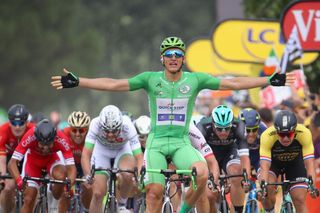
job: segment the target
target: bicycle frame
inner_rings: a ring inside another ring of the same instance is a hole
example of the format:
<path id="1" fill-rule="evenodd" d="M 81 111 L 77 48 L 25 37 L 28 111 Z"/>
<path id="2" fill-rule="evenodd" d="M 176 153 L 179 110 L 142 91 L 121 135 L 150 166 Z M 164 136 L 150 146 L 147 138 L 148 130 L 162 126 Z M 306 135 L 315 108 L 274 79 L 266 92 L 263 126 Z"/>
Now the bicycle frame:
<path id="1" fill-rule="evenodd" d="M 37 181 L 42 183 L 39 190 L 40 192 L 40 196 L 39 196 L 37 204 L 36 204 L 34 212 L 37 212 L 44 213 L 48 212 L 48 205 L 47 190 L 47 186 L 49 183 L 60 184 L 64 184 L 67 186 L 67 190 L 70 191 L 70 180 L 66 179 L 67 180 L 56 180 L 44 177 L 46 175 L 43 172 L 42 177 L 43 178 L 25 176 L 23 179 L 24 183 L 28 182 L 26 181 L 28 180 Z"/>
<path id="2" fill-rule="evenodd" d="M 71 200 L 70 204 L 71 204 L 70 208 L 68 212 L 70 212 L 70 213 L 74 211 L 75 213 L 80 212 L 84 209 L 83 208 L 81 200 L 81 184 L 87 181 L 86 179 L 76 178 L 75 181 L 75 190 L 74 195 Z"/>
<path id="3" fill-rule="evenodd" d="M 116 213 L 117 211 L 117 205 L 116 190 L 116 186 L 117 174 L 122 172 L 133 173 L 136 180 L 137 180 L 137 168 L 136 168 L 133 170 L 124 170 L 117 168 L 111 168 L 107 169 L 97 168 L 96 169 L 94 165 L 92 167 L 93 172 L 92 177 L 94 177 L 95 172 L 98 171 L 104 171 L 108 173 L 109 174 L 108 185 L 108 192 L 107 203 L 106 203 L 104 208 L 104 212 L 112 213 Z"/>
<path id="4" fill-rule="evenodd" d="M 270 183 L 265 183 L 265 181 L 263 179 L 261 182 L 261 189 L 265 192 L 266 192 L 266 188 L 268 185 L 273 186 L 281 186 L 282 190 L 282 203 L 280 212 L 283 213 L 292 213 L 294 212 L 294 208 L 290 194 L 290 187 L 293 185 L 301 183 L 306 183 L 308 184 L 308 188 L 311 189 L 311 192 L 316 191 L 317 195 L 319 194 L 318 190 L 312 187 L 313 182 L 311 177 L 303 179 L 304 180 L 297 180 L 293 181 L 285 180 L 283 175 L 282 173 L 281 178 L 282 182 Z"/>
<path id="5" fill-rule="evenodd" d="M 181 170 L 161 169 L 147 169 L 144 167 L 142 167 L 141 171 L 140 184 L 144 187 L 143 183 L 143 179 L 146 173 L 146 172 L 159 174 L 163 174 L 165 177 L 164 199 L 164 201 L 162 207 L 162 212 L 165 213 L 173 213 L 173 207 L 171 202 L 170 189 L 170 183 L 174 180 L 170 180 L 170 177 L 175 174 L 182 175 L 193 175 L 191 176 L 192 186 L 193 186 L 195 191 L 197 187 L 195 183 L 196 172 L 196 169 L 194 168 L 191 170 Z"/>
<path id="6" fill-rule="evenodd" d="M 219 176 L 220 194 L 220 202 L 219 209 L 221 213 L 226 213 L 230 212 L 230 208 L 226 199 L 226 192 L 227 180 L 231 178 L 239 177 L 243 177 L 243 182 L 247 182 L 248 180 L 248 176 L 246 171 L 245 168 L 241 174 L 231 175 L 221 175 Z M 214 183 L 212 175 L 211 177 L 209 176 L 211 179 L 212 183 Z M 217 189 L 216 185 L 214 188 Z"/>

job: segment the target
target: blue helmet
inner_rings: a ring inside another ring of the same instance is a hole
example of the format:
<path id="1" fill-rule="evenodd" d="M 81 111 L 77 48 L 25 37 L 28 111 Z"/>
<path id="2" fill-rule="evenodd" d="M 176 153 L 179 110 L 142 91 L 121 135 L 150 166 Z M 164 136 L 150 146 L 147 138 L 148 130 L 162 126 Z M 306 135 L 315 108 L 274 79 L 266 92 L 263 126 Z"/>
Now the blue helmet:
<path id="1" fill-rule="evenodd" d="M 259 125 L 261 120 L 260 117 L 259 113 L 255 110 L 251 108 L 246 108 L 242 110 L 239 117 L 240 117 L 240 120 L 244 122 L 246 127 L 255 127 Z"/>
<path id="2" fill-rule="evenodd" d="M 220 105 L 216 107 L 215 107 L 212 112 L 212 116 L 214 124 L 220 127 L 225 127 L 230 126 L 233 120 L 233 112 L 230 108 L 225 105 Z"/>

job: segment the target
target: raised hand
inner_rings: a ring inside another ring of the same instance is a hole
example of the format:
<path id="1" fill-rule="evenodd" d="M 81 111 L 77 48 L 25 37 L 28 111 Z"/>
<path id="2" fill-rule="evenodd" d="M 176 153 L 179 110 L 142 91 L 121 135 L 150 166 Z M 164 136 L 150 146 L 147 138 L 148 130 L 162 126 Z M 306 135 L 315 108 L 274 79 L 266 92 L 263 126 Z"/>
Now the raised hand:
<path id="1" fill-rule="evenodd" d="M 79 78 L 71 72 L 64 68 L 63 71 L 66 75 L 62 76 L 52 76 L 51 79 L 52 79 L 51 84 L 54 87 L 58 90 L 65 88 L 70 88 L 77 87 L 79 84 Z"/>

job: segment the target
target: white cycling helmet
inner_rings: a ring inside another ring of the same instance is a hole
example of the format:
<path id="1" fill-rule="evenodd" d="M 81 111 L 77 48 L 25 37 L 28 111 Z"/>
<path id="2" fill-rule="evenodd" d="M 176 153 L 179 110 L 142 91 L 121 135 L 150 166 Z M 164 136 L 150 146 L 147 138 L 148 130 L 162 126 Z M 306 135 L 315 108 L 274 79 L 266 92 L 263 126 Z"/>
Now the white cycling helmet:
<path id="1" fill-rule="evenodd" d="M 150 133 L 151 129 L 151 119 L 147 116 L 143 115 L 136 119 L 134 123 L 137 131 L 139 135 L 146 135 Z"/>
<path id="2" fill-rule="evenodd" d="M 99 118 L 99 123 L 102 128 L 106 131 L 111 131 L 120 129 L 122 125 L 123 121 L 122 114 L 118 107 L 117 107 L 113 105 L 109 105 L 105 107 L 104 107 L 100 113 Z"/>
<path id="3" fill-rule="evenodd" d="M 90 119 L 89 115 L 85 112 L 79 111 L 75 111 L 71 113 L 68 118 L 68 124 L 72 127 L 80 128 L 87 127 L 90 125 Z"/>

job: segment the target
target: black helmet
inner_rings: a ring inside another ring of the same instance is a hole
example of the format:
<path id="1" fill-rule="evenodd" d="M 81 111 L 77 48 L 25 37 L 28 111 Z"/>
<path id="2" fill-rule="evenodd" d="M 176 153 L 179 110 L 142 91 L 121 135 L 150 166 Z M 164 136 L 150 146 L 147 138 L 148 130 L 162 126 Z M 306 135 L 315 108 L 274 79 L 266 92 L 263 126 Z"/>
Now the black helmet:
<path id="1" fill-rule="evenodd" d="M 297 121 L 296 117 L 294 113 L 288 110 L 281 110 L 276 113 L 276 114 L 274 122 L 274 127 L 276 128 L 277 132 L 289 132 L 294 131 L 297 125 Z"/>
<path id="2" fill-rule="evenodd" d="M 56 129 L 52 123 L 49 120 L 45 119 L 41 121 L 36 125 L 35 131 L 34 133 L 37 140 L 38 141 L 43 144 L 50 144 L 53 142 L 56 135 Z"/>
<path id="3" fill-rule="evenodd" d="M 8 111 L 8 117 L 10 121 L 19 120 L 17 121 L 22 121 L 26 122 L 28 118 L 29 114 L 29 112 L 24 105 L 20 104 L 16 104 L 12 106 L 11 106 Z"/>

